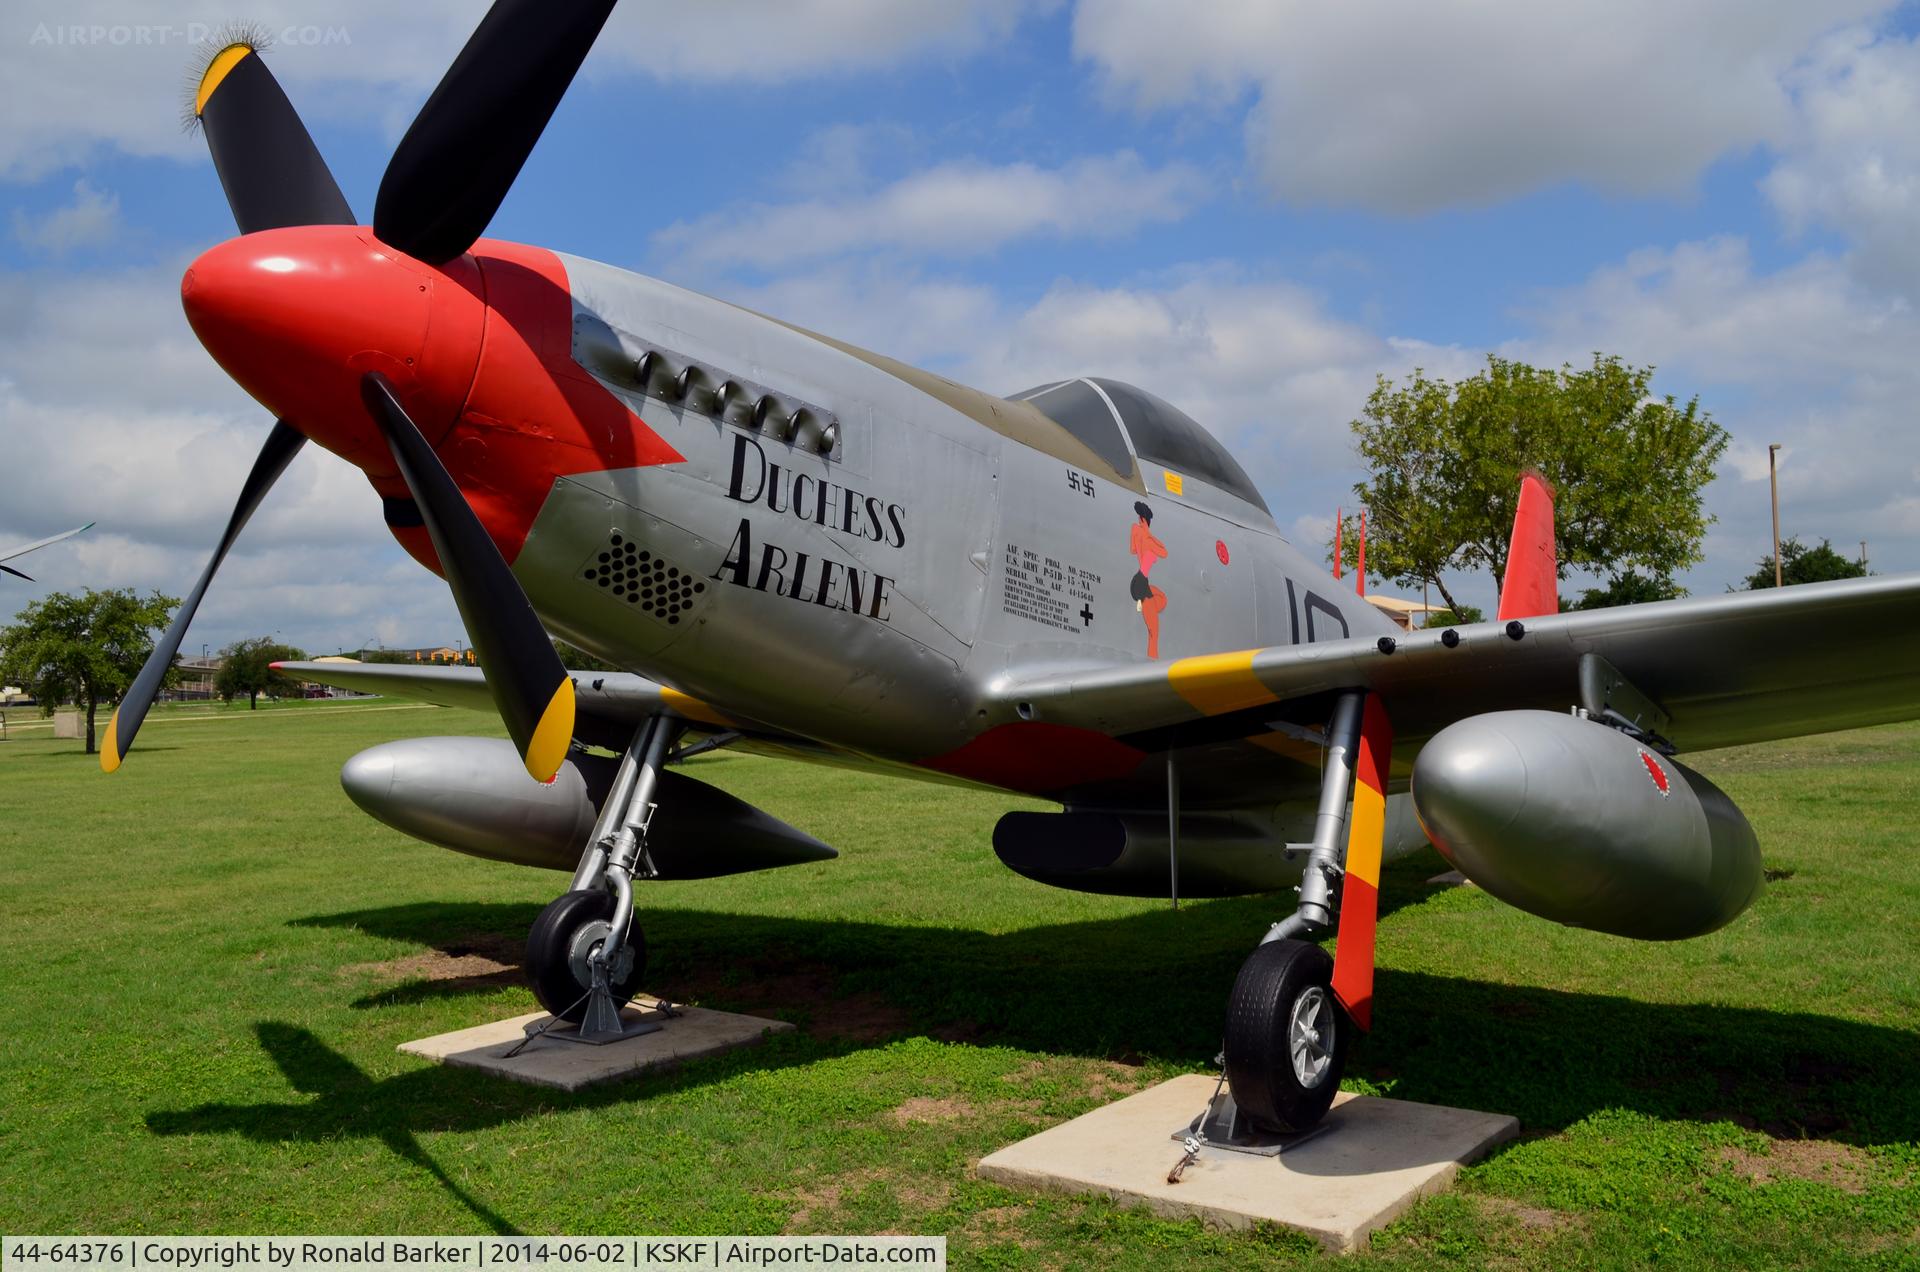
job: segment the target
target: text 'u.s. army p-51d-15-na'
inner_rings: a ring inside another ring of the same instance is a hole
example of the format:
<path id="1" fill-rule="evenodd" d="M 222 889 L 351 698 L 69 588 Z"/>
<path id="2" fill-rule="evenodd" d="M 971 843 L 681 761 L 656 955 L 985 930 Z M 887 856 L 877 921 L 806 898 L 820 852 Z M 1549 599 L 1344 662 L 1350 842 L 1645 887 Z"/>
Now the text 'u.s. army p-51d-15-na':
<path id="1" fill-rule="evenodd" d="M 1491 895 L 1556 921 L 1644 939 L 1688 938 L 1728 923 L 1761 887 L 1754 832 L 1723 794 L 1674 753 L 1920 715 L 1920 576 L 1891 577 L 1557 615 L 1550 491 L 1528 482 L 1498 622 L 1404 633 L 1285 541 L 1247 474 L 1203 428 L 1157 396 L 1114 380 L 1073 377 L 1000 398 L 733 305 L 542 248 L 480 237 L 613 6 L 498 0 L 400 142 L 381 183 L 370 227 L 359 223 L 258 51 L 244 39 L 213 51 L 193 101 L 242 235 L 201 254 L 181 281 L 190 324 L 213 357 L 277 419 L 211 563 L 108 728 L 104 765 L 121 766 L 210 577 L 253 509 L 308 438 L 366 471 L 398 542 L 450 585 L 481 669 L 291 664 L 301 677 L 439 702 L 497 707 L 511 739 L 419 738 L 376 747 L 348 762 L 342 780 L 360 806 L 412 835 L 468 853 L 572 872 L 572 882 L 532 928 L 527 963 L 541 1003 L 571 1020 L 618 1009 L 645 974 L 635 885 L 823 860 L 832 848 L 667 764 L 718 747 L 996 788 L 1057 802 L 1062 812 L 1009 812 L 995 827 L 993 850 L 1021 875 L 1056 887 L 1135 895 L 1214 896 L 1299 889 L 1240 971 L 1226 1010 L 1226 1073 L 1239 1110 L 1269 1130 L 1310 1128 L 1329 1108 L 1353 1029 L 1369 1027 L 1379 865 L 1428 840 Z M 569 674 L 548 632 L 628 671 Z M 1304 938 L 1335 933 L 1336 958 Z"/>

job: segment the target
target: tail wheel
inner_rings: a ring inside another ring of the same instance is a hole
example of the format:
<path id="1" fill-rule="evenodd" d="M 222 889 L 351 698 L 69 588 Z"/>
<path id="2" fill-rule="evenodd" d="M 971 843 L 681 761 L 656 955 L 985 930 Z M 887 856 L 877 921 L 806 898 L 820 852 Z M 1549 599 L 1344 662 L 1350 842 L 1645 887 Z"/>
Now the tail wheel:
<path id="1" fill-rule="evenodd" d="M 538 1003 L 551 1014 L 578 1024 L 584 1017 L 587 1005 L 585 999 L 592 982 L 591 954 L 607 940 L 615 904 L 612 896 L 603 890 L 584 890 L 565 893 L 542 911 L 529 932 L 526 965 Z M 646 970 L 645 938 L 637 923 L 631 925 L 626 945 L 616 952 L 609 965 L 610 990 L 617 1006 L 624 1006 L 637 992 Z"/>
<path id="2" fill-rule="evenodd" d="M 1331 991 L 1332 958 L 1316 944 L 1283 939 L 1259 946 L 1242 966 L 1229 999 L 1224 1052 L 1227 1082 L 1237 1106 L 1259 1126 L 1273 1132 L 1294 1133 L 1310 1129 L 1325 1116 L 1339 1088 L 1353 1027 Z"/>

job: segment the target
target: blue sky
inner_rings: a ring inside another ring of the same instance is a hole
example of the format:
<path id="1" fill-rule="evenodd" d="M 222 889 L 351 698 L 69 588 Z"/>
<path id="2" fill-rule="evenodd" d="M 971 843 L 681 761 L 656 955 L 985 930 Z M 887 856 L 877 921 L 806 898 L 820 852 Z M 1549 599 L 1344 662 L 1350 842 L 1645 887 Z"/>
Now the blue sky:
<path id="1" fill-rule="evenodd" d="M 1658 366 L 1658 391 L 1700 398 L 1735 438 L 1708 502 L 1718 518 L 1690 587 L 1719 592 L 1767 550 L 1766 444 L 1780 441 L 1785 530 L 1852 549 L 1865 538 L 1876 570 L 1920 569 L 1920 319 L 1920 58 L 1914 8 L 1869 0 L 1373 4 L 843 0 L 650 5 L 626 0 L 489 232 L 657 274 L 1002 391 L 1070 373 L 1129 378 L 1186 407 L 1243 457 L 1290 536 L 1318 541 L 1357 477 L 1347 429 L 1377 374 L 1469 374 L 1490 352 L 1553 365 L 1601 349 Z M 54 587 L 114 584 L 184 592 L 216 534 L 268 422 L 195 346 L 176 303 L 180 269 L 232 227 L 204 146 L 176 123 L 195 33 L 241 18 L 280 36 L 268 57 L 363 217 L 394 141 L 479 17 L 474 3 L 215 6 L 24 0 L 0 29 L 0 545 L 95 520 L 97 529 L 32 561 L 40 589 L 9 580 L 3 610 Z M 273 632 L 309 648 L 449 641 L 460 631 L 443 586 L 392 547 L 363 478 L 330 455 L 311 453 L 277 489 L 208 598 L 191 644 Z M 1489 601 L 1490 581 L 1459 577 L 1461 594 Z"/>

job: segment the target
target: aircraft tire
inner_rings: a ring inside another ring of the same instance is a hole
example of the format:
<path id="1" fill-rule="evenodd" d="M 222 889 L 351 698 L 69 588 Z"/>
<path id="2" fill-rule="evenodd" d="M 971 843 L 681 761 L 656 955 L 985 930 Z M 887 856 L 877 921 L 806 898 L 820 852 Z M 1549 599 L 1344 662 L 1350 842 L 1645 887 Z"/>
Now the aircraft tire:
<path id="1" fill-rule="evenodd" d="M 596 942 L 592 927 L 598 923 L 603 936 L 614 910 L 614 898 L 604 890 L 583 890 L 564 893 L 541 912 L 529 932 L 526 954 L 526 969 L 538 1002 L 550 1013 L 577 1024 L 585 1017 L 585 996 L 592 981 L 584 957 Z M 637 921 L 630 926 L 627 949 L 633 954 L 629 965 L 609 985 L 617 1007 L 626 1005 L 635 995 L 646 972 L 646 942 Z"/>
<path id="2" fill-rule="evenodd" d="M 1331 990 L 1332 958 L 1318 945 L 1296 940 L 1279 940 L 1260 945 L 1242 965 L 1229 999 L 1224 1051 L 1227 1082 L 1236 1104 L 1258 1126 L 1271 1132 L 1294 1133 L 1310 1130 L 1324 1117 L 1338 1091 L 1353 1027 Z"/>

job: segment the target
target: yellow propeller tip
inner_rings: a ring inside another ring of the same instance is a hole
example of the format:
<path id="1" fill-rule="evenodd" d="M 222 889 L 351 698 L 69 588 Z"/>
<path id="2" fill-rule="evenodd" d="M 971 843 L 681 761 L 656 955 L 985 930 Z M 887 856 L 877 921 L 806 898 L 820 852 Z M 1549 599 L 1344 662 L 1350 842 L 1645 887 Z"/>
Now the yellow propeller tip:
<path id="1" fill-rule="evenodd" d="M 527 746 L 523 759 L 527 771 L 536 780 L 544 783 L 552 780 L 563 762 L 572 739 L 575 716 L 575 691 L 571 677 L 563 679 L 544 710 Z"/>
<path id="2" fill-rule="evenodd" d="M 106 773 L 113 773 L 121 766 L 122 756 L 117 743 L 117 722 L 118 714 L 117 709 L 110 720 L 103 736 L 100 757 L 101 770 Z"/>
<path id="3" fill-rule="evenodd" d="M 226 45 L 215 54 L 200 77 L 194 100 L 194 115 L 198 117 L 203 114 L 208 102 L 226 76 L 247 56 L 255 51 L 253 43 L 235 42 Z"/>

